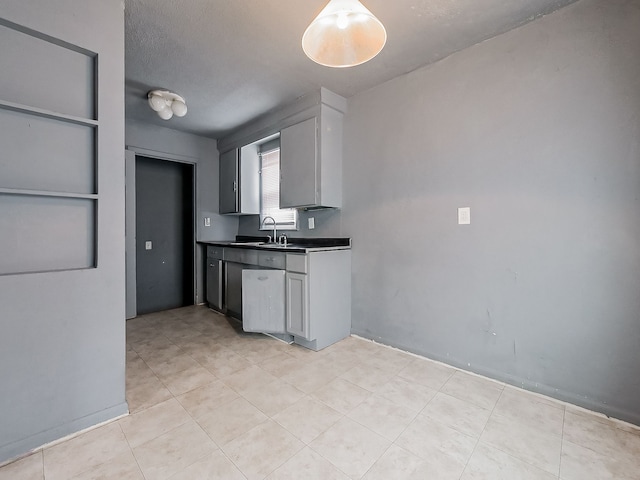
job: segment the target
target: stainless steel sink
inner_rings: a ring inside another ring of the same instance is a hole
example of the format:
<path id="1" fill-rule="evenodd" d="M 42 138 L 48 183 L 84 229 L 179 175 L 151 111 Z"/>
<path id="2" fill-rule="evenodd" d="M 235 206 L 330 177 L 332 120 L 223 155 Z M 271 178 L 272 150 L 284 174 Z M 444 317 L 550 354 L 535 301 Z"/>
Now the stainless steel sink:
<path id="1" fill-rule="evenodd" d="M 270 242 L 234 242 L 229 245 L 237 245 L 252 246 L 260 248 L 284 248 L 282 249 L 291 248 L 302 248 L 301 244 L 282 244 Z"/>
<path id="2" fill-rule="evenodd" d="M 305 246 L 303 245 L 293 243 L 283 244 L 274 243 L 266 242 L 253 242 L 249 241 L 245 242 L 239 241 L 237 242 L 231 242 L 227 245 L 232 246 L 245 246 L 249 247 L 272 248 L 280 249 L 299 248 L 305 248 Z"/>
<path id="3" fill-rule="evenodd" d="M 266 247 L 283 248 L 281 249 L 292 248 L 306 248 L 302 245 L 296 244 L 263 244 L 262 246 Z"/>

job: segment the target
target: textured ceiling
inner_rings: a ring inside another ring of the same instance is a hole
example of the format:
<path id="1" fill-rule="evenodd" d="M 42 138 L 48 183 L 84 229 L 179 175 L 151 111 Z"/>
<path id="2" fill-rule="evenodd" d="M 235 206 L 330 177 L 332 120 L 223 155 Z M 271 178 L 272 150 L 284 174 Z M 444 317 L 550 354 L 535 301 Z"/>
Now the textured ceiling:
<path id="1" fill-rule="evenodd" d="M 260 114 L 288 103 L 300 96 L 323 87 L 347 97 L 516 27 L 576 0 L 362 0 L 364 4 L 381 20 L 387 30 L 388 40 L 382 52 L 370 62 L 349 69 L 333 69 L 315 64 L 304 55 L 301 46 L 301 38 L 305 28 L 329 0 L 125 0 L 126 62 L 126 117 L 201 135 L 217 138 Z M 146 93 L 152 88 L 167 88 L 186 98 L 189 111 L 185 117 L 162 121 L 146 104 Z"/>

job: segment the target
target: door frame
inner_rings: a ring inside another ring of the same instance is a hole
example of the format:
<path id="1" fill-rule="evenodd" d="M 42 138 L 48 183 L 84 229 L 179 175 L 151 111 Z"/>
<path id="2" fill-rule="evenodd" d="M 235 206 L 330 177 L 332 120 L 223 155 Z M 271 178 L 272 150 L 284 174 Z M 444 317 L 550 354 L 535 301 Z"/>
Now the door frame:
<path id="1" fill-rule="evenodd" d="M 126 300 L 126 319 L 137 317 L 136 268 L 136 189 L 135 185 L 136 171 L 136 156 L 142 156 L 167 161 L 192 165 L 192 238 L 192 242 L 193 304 L 197 304 L 197 280 L 199 272 L 197 266 L 197 250 L 196 246 L 197 230 L 197 213 L 196 209 L 197 187 L 197 172 L 198 158 L 156 151 L 129 145 L 125 149 L 125 248 L 126 282 L 125 294 Z"/>

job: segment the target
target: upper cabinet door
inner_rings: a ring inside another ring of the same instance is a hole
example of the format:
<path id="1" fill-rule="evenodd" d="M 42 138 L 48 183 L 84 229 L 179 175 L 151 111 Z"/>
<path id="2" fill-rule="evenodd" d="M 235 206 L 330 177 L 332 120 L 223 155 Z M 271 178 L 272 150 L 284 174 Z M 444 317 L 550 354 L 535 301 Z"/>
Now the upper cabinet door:
<path id="1" fill-rule="evenodd" d="M 312 206 L 318 205 L 318 177 L 317 164 L 318 160 L 317 135 L 317 121 L 315 117 L 281 130 L 281 149 L 280 166 L 281 172 L 280 195 L 280 208 L 286 208 Z"/>
<path id="2" fill-rule="evenodd" d="M 239 197 L 238 192 L 239 185 L 238 166 L 238 149 L 234 149 L 220 155 L 219 166 L 219 214 L 238 213 L 239 206 L 238 201 Z"/>

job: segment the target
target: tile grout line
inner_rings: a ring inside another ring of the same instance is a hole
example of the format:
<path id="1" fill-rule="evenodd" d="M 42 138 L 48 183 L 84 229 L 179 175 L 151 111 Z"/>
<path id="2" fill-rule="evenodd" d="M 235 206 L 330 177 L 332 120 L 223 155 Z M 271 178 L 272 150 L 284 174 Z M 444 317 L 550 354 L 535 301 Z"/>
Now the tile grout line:
<path id="1" fill-rule="evenodd" d="M 317 435 L 308 443 L 297 437 L 294 433 L 289 431 L 286 427 L 282 425 L 276 420 L 269 416 L 269 418 L 279 425 L 303 444 L 303 448 L 298 451 L 281 465 L 268 474 L 270 475 L 296 455 L 306 448 L 308 448 L 346 476 L 350 476 L 340 468 L 332 463 L 331 461 L 319 452 L 314 449 L 310 444 L 331 428 L 341 420 L 347 417 L 347 414 L 343 414 L 321 400 L 312 396 L 313 392 L 302 392 L 306 395 L 302 399 L 307 398 L 318 402 L 334 411 L 341 416 L 321 433 Z M 314 390 L 314 392 L 334 381 L 334 380 L 340 376 L 335 376 L 326 384 Z M 285 380 L 282 381 L 296 388 L 295 385 L 291 384 Z"/>
<path id="2" fill-rule="evenodd" d="M 248 431 L 250 431 L 264 424 L 270 420 L 275 424 L 282 428 L 294 438 L 300 441 L 300 449 L 295 452 L 292 456 L 284 460 L 281 464 L 276 467 L 270 472 L 267 474 L 269 475 L 286 463 L 292 458 L 305 448 L 309 446 L 308 444 L 300 439 L 286 428 L 274 419 L 272 415 L 269 415 L 263 412 L 267 418 L 267 419 L 257 425 L 253 427 Z M 216 376 L 216 378 L 233 391 L 241 398 L 242 398 L 258 410 L 262 411 L 248 399 L 239 391 L 233 388 L 233 386 L 229 385 L 224 382 L 224 379 Z M 245 474 L 240 470 L 240 466 L 235 463 L 232 459 L 228 457 L 221 445 L 219 445 L 207 434 L 211 439 L 218 447 L 220 451 L 242 474 L 246 478 Z M 252 365 L 266 372 L 266 370 L 262 369 L 259 364 L 249 361 Z M 196 423 L 202 428 L 195 417 L 194 417 L 188 412 L 187 412 Z M 280 380 L 294 387 L 294 386 L 283 380 L 279 379 L 279 377 L 274 377 L 277 379 L 274 381 Z M 304 391 L 305 397 L 314 398 L 305 392 Z M 201 363 L 194 359 L 197 363 L 205 368 Z M 242 434 L 234 438 L 239 438 Z M 234 440 L 233 438 L 230 442 Z"/>
<path id="3" fill-rule="evenodd" d="M 310 444 L 321 436 L 343 419 L 347 419 L 356 423 L 376 435 L 385 440 L 387 439 L 349 416 L 349 414 L 365 402 L 369 398 L 375 394 L 375 393 L 354 383 L 351 381 L 342 377 L 343 375 L 357 366 L 363 363 L 360 359 L 358 363 L 339 375 L 335 375 L 331 380 L 321 387 L 317 388 L 312 392 L 305 394 L 310 398 L 337 412 L 340 417 L 305 446 L 318 455 L 335 468 L 346 476 L 350 478 L 351 476 L 341 468 L 333 463 L 320 452 L 314 449 Z M 348 413 L 344 413 L 336 410 L 330 405 L 324 402 L 322 399 L 314 397 L 312 394 L 336 380 L 339 379 L 352 385 L 368 392 L 368 395 L 356 405 L 351 408 Z M 393 440 L 381 455 L 380 455 L 360 478 L 363 478 L 375 464 L 393 444 Z"/>
<path id="4" fill-rule="evenodd" d="M 119 425 L 120 429 L 122 432 L 126 442 L 129 447 L 131 454 L 142 476 L 145 480 L 149 480 L 142 469 L 139 463 L 138 459 L 135 454 L 128 438 L 121 425 Z"/>
<path id="5" fill-rule="evenodd" d="M 571 410 L 567 411 L 566 405 L 562 404 L 558 401 L 556 401 L 550 397 L 546 397 L 529 391 L 508 385 L 502 383 L 503 387 L 498 398 L 493 405 L 490 412 L 487 420 L 478 436 L 473 448 L 465 463 L 464 468 L 458 480 L 465 476 L 465 472 L 469 473 L 472 470 L 468 470 L 470 462 L 474 455 L 478 452 L 477 448 L 481 443 L 486 446 L 500 452 L 510 458 L 522 464 L 523 471 L 528 470 L 525 465 L 527 465 L 541 472 L 546 472 L 550 477 L 555 475 L 544 468 L 540 467 L 507 452 L 499 448 L 485 442 L 481 442 L 481 438 L 486 431 L 488 425 L 492 418 L 503 417 L 498 411 L 497 406 L 499 404 L 500 400 L 514 393 L 515 392 L 525 394 L 533 401 L 542 405 L 546 404 L 535 397 L 540 397 L 554 401 L 554 403 L 559 405 L 563 410 L 562 427 L 560 437 L 560 459 L 556 479 L 561 480 L 562 466 L 562 457 L 564 450 L 564 446 L 573 444 L 567 438 L 567 434 L 571 432 L 566 427 L 571 424 L 571 416 L 568 416 L 567 413 L 576 413 Z M 182 351 L 191 357 L 191 353 L 187 353 L 183 348 L 183 345 L 175 343 L 165 332 L 169 330 L 160 327 L 163 325 L 168 325 L 168 322 L 179 321 L 183 324 L 180 328 L 193 329 L 204 323 L 206 319 L 200 318 L 197 314 L 190 317 L 185 316 L 183 321 L 182 317 L 174 315 L 175 319 L 168 315 L 158 320 L 150 319 L 153 321 L 148 324 L 152 326 L 158 327 L 158 330 L 155 334 L 148 334 L 150 340 L 152 337 L 156 338 L 162 342 L 162 338 L 168 340 L 170 344 L 175 345 Z M 456 374 L 454 371 L 438 389 L 430 389 L 435 391 L 435 395 L 431 397 L 421 409 L 414 411 L 417 411 L 413 418 L 397 437 L 386 448 L 382 454 L 377 457 L 369 468 L 362 476 L 366 476 L 374 467 L 379 460 L 394 446 L 404 450 L 401 446 L 397 445 L 396 442 L 415 420 L 420 415 L 431 405 L 436 395 L 440 393 L 446 396 L 450 396 L 464 402 L 468 401 L 443 391 Z M 180 395 L 176 395 L 169 390 L 170 398 L 162 401 L 155 403 L 135 412 L 133 415 L 145 412 L 149 409 L 161 404 L 172 399 L 176 401 L 187 414 L 190 419 L 203 431 L 212 442 L 214 446 L 217 446 L 223 457 L 230 462 L 230 465 L 234 465 L 241 477 L 246 479 L 248 477 L 226 454 L 222 449 L 204 429 L 190 412 L 182 405 L 178 399 Z M 308 443 L 300 441 L 301 446 L 299 450 L 281 463 L 282 464 L 276 467 L 268 474 L 264 476 L 270 475 L 289 461 L 307 447 L 321 458 L 331 464 L 334 468 L 349 477 L 343 470 L 335 465 L 326 457 L 310 447 L 311 443 L 335 424 L 330 425 L 324 432 L 317 436 L 313 440 Z M 378 394 L 377 391 L 371 391 L 367 389 L 363 389 L 368 392 L 365 399 L 361 401 L 347 413 L 338 412 L 340 416 L 336 423 L 345 418 L 361 425 L 368 430 L 372 431 L 370 428 L 353 419 L 348 415 L 369 399 Z M 129 439 L 124 432 L 122 425 L 118 421 L 120 431 L 121 431 L 133 456 L 139 471 L 144 478 L 146 478 L 146 476 L 140 467 L 137 457 L 133 453 Z M 41 464 L 43 480 L 45 473 L 45 449 L 42 447 L 21 458 L 26 458 L 39 452 L 41 456 Z M 160 385 L 164 385 L 155 372 L 143 357 L 139 355 L 135 349 L 131 346 L 131 350 L 139 357 L 143 365 L 151 371 L 152 375 L 156 378 Z M 180 472 L 207 457 L 204 455 L 195 460 L 187 466 L 183 467 L 181 471 L 173 474 L 171 478 L 175 475 L 180 475 Z M 330 408 L 330 405 L 326 404 L 320 399 L 313 397 L 313 392 L 310 393 L 304 392 L 305 396 L 315 401 L 317 401 Z M 325 386 L 339 378 L 343 381 L 360 388 L 358 385 L 346 379 L 342 378 L 338 375 L 328 382 L 325 383 Z M 616 430 L 618 432 L 623 432 L 633 434 L 633 432 L 627 432 L 622 428 L 615 425 L 602 424 L 609 428 Z M 90 430 L 96 429 L 108 424 L 126 417 L 126 415 L 105 422 L 103 425 L 95 426 L 89 429 Z M 264 415 L 277 424 L 296 438 L 296 436 L 285 427 L 281 425 L 270 415 Z M 403 378 L 398 376 L 400 372 L 396 372 L 391 378 L 386 381 L 385 385 L 397 378 Z M 242 343 L 234 344 L 233 352 L 239 352 L 242 347 Z M 362 360 L 359 360 L 358 365 L 367 363 L 367 358 L 363 353 Z M 183 395 L 197 389 L 212 384 L 208 384 L 195 387 L 181 395 Z M 210 372 L 216 380 L 226 385 L 222 379 L 216 375 Z M 202 335 L 207 335 L 213 333 L 203 328 L 201 334 Z M 257 408 L 253 403 L 248 400 L 241 394 L 237 393 L 242 398 L 252 405 Z M 442 364 L 446 367 L 455 370 L 459 370 L 446 364 Z M 255 367 L 262 368 L 259 364 L 251 362 Z M 590 447 L 582 447 L 588 450 L 597 453 Z M 388 439 L 382 435 L 372 432 L 386 440 Z M 480 378 L 491 381 L 491 379 L 476 375 Z M 203 365 L 192 357 L 200 366 L 206 369 Z M 64 440 L 60 440 L 59 443 L 63 443 L 71 439 L 66 439 Z M 153 340 L 148 344 L 149 348 L 153 346 Z M 262 422 L 251 428 L 255 428 L 260 425 L 265 424 Z M 413 454 L 418 458 L 422 460 L 421 455 Z M 221 336 L 219 340 L 224 341 L 226 337 Z M 473 373 L 462 370 L 460 371 L 466 374 Z M 423 360 L 432 361 L 423 357 L 418 357 Z M 419 382 L 411 382 L 417 385 L 423 385 Z M 93 467 L 103 465 L 108 462 L 104 462 Z M 140 336 L 141 338 L 147 334 L 143 332 Z M 591 415 L 587 415 L 590 421 L 592 420 Z M 471 406 L 476 404 L 472 402 L 468 402 Z M 169 432 L 163 432 L 159 436 L 164 435 Z M 399 405 L 392 401 L 388 400 L 392 404 Z M 202 349 L 206 349 L 206 345 L 202 345 Z M 85 432 L 75 434 L 75 436 L 78 436 Z M 579 435 L 579 439 L 583 439 L 583 435 Z M 587 414 L 591 414 L 594 412 L 586 411 Z M 376 346 L 385 346 L 381 344 L 376 344 Z M 229 387 L 232 391 L 236 391 L 233 388 Z M 507 420 L 511 417 L 504 416 Z M 584 438 L 590 438 L 585 434 Z M 21 459 L 15 459 L 11 463 Z M 510 463 L 506 462 L 503 464 L 507 465 Z M 316 391 L 324 387 L 319 387 Z M 180 427 L 175 427 L 172 431 Z M 402 379 L 408 382 L 410 380 Z M 139 378 L 143 379 L 144 375 Z M 515 421 L 517 424 L 517 416 Z M 457 428 L 453 430 L 459 431 Z M 275 412 L 274 416 L 278 414 Z M 147 330 L 150 332 L 153 330 Z M 507 393 L 505 396 L 505 390 Z M 528 394 L 534 394 L 531 396 Z"/>
<path id="6" fill-rule="evenodd" d="M 394 440 L 392 440 L 390 444 L 384 452 L 376 460 L 363 476 L 362 478 L 373 469 L 376 464 L 386 453 L 388 451 L 393 447 L 399 448 L 419 458 L 422 463 L 426 462 L 426 460 L 419 456 L 414 454 L 413 452 L 410 452 L 400 445 L 396 444 L 396 442 L 407 430 L 411 425 L 418 417 L 427 407 L 435 397 L 434 394 L 426 403 L 421 409 L 417 410 L 411 421 L 407 424 L 397 436 Z M 399 378 L 404 380 L 403 377 L 400 377 L 399 374 L 404 368 L 404 367 L 395 374 L 393 378 Z M 370 396 L 375 395 L 375 392 L 370 392 L 369 398 Z M 360 424 L 357 420 L 353 420 L 366 428 L 369 428 L 364 425 Z M 453 376 L 453 372 L 451 375 L 443 385 Z M 433 389 L 437 394 L 440 390 Z M 365 402 L 363 400 L 359 405 Z M 423 387 L 425 385 L 419 384 Z M 395 404 L 396 406 L 395 402 L 390 402 Z M 391 380 L 386 383 L 388 384 Z M 429 386 L 425 388 L 430 388 Z"/>
<path id="7" fill-rule="evenodd" d="M 213 443 L 224 457 L 232 464 L 233 464 L 238 471 L 246 478 L 247 478 L 239 467 L 231 458 L 229 458 L 225 451 L 222 448 L 211 436 L 200 424 L 196 418 L 182 405 L 178 399 L 174 396 L 175 399 L 181 406 L 189 416 L 194 422 Z M 202 459 L 206 458 L 207 454 L 196 460 L 185 468 L 185 469 L 198 462 Z M 230 400 L 227 402 L 225 404 L 229 403 L 234 400 Z M 167 480 L 171 480 L 170 478 Z"/>
<path id="8" fill-rule="evenodd" d="M 529 461 L 514 455 L 494 445 L 489 444 L 488 446 L 497 450 L 510 457 L 518 461 L 526 464 L 536 469 L 544 472 L 550 475 L 554 475 L 554 474 L 546 470 L 540 466 L 534 464 Z M 559 435 L 555 435 L 548 433 L 541 433 L 546 436 L 556 437 L 560 437 L 561 441 L 562 446 L 562 434 L 558 436 Z M 565 409 L 563 409 L 563 427 L 564 425 L 564 415 Z M 507 418 L 505 416 L 498 413 L 495 414 L 499 416 Z M 541 403 L 540 401 L 535 403 Z M 497 401 L 496 404 L 497 407 Z"/>
<path id="9" fill-rule="evenodd" d="M 476 450 L 477 446 L 480 442 L 480 439 L 485 430 L 487 426 L 487 424 L 486 423 L 482 431 L 479 435 L 471 455 L 467 461 L 467 466 L 468 464 L 470 459 L 473 454 Z M 436 391 L 444 394 L 443 389 L 455 374 L 455 372 L 450 375 L 449 376 L 445 382 L 445 383 Z M 498 399 L 499 400 L 504 394 L 505 388 L 505 384 L 498 382 L 493 382 L 495 383 L 502 386 L 502 390 Z M 489 419 L 493 415 L 497 406 L 498 401 L 497 400 L 494 404 L 492 409 L 489 415 Z M 366 398 L 371 398 L 371 396 L 376 394 L 376 392 L 373 392 L 369 391 L 367 397 L 358 404 L 362 404 L 365 400 L 366 402 Z M 529 462 L 526 462 L 506 452 L 502 452 L 504 453 L 515 459 L 531 465 Z M 358 386 L 349 380 L 343 378 L 339 375 L 337 375 L 337 378 L 341 378 L 342 380 L 347 382 L 353 385 Z M 427 407 L 425 406 L 415 415 L 412 421 Z M 347 417 L 348 418 L 352 418 L 350 417 L 349 417 L 349 413 L 342 413 L 340 412 L 342 416 L 341 418 Z M 481 376 L 475 375 L 476 376 L 484 380 L 486 380 L 493 381 L 491 380 Z M 314 398 L 312 395 L 313 392 L 308 393 L 304 393 L 312 398 Z M 458 398 L 456 395 L 452 395 L 452 397 L 457 398 L 462 401 L 466 401 L 466 400 Z M 395 375 L 391 378 L 394 378 L 398 376 L 398 372 L 395 372 Z M 467 372 L 463 370 L 460 370 L 463 372 L 467 374 L 473 373 L 471 372 Z M 430 404 L 433 399 L 432 397 L 427 404 L 428 405 Z M 328 406 L 328 405 L 323 402 L 319 399 L 316 400 L 318 400 L 322 403 Z M 383 346 L 385 345 L 379 344 L 375 344 L 378 346 Z M 451 368 L 453 368 L 445 364 L 442 364 L 445 366 Z M 564 410 L 562 415 L 566 414 L 566 410 Z M 524 391 L 523 389 L 523 393 L 529 393 L 531 392 Z M 395 439 L 391 444 L 391 445 L 395 444 Z M 391 447 L 389 447 L 384 451 L 386 452 Z M 418 357 L 420 358 L 424 360 L 426 358 L 422 357 Z M 538 468 L 540 468 L 533 465 L 531 466 Z M 405 431 L 407 427 L 404 427 L 406 428 L 402 431 Z M 477 406 L 482 407 L 481 405 L 477 405 Z M 358 407 L 356 406 L 355 405 L 354 409 Z M 428 359 L 426 359 L 427 361 L 431 361 Z M 258 366 L 259 368 L 259 364 L 255 364 Z M 269 418 L 273 418 L 270 415 Z M 364 427 L 368 429 L 368 427 L 364 426 Z M 564 422 L 564 418 L 563 416 L 563 420 Z M 466 466 L 465 464 L 465 468 L 466 470 Z M 469 402 L 472 403 L 473 405 L 473 402 Z M 456 370 L 455 367 L 454 370 Z M 350 410 L 353 411 L 353 409 Z M 406 352 L 401 352 L 404 353 Z M 250 362 L 253 363 L 255 362 Z M 378 459 L 380 458 L 379 456 Z"/>
<path id="10" fill-rule="evenodd" d="M 566 411 L 566 407 L 563 411 L 563 421 L 561 438 L 560 451 L 560 459 L 558 471 L 558 479 L 561 480 L 562 464 L 565 440 L 565 435 Z"/>
<path id="11" fill-rule="evenodd" d="M 204 429 L 200 424 L 196 418 L 187 410 L 184 407 L 177 397 L 166 385 L 157 375 L 153 369 L 149 367 L 145 360 L 141 357 L 143 361 L 156 377 L 165 387 L 170 393 L 172 397 L 180 406 L 197 426 L 202 430 L 222 454 L 226 458 L 228 459 L 245 478 L 248 478 L 244 474 L 234 462 L 229 458 L 221 447 Z M 186 352 L 181 346 L 176 344 L 164 334 L 160 334 L 169 340 L 172 344 L 177 345 L 180 349 L 197 363 L 201 366 L 200 362 L 193 358 L 190 353 Z M 188 468 L 198 462 L 207 457 L 208 454 L 195 460 L 184 468 L 184 469 Z M 182 426 L 181 425 L 172 429 L 167 432 L 161 434 L 153 439 L 148 440 L 148 442 L 168 433 L 169 433 Z M 136 456 L 132 448 L 131 450 L 133 455 L 136 460 L 144 478 L 147 479 L 146 475 L 144 473 L 140 467 Z M 140 411 L 144 411 L 154 406 L 165 402 L 161 402 L 154 405 L 152 405 Z M 191 390 L 180 395 L 183 395 L 203 386 L 198 386 Z M 215 374 L 216 379 L 221 381 Z M 125 436 L 126 439 L 126 433 Z"/>
<path id="12" fill-rule="evenodd" d="M 488 424 L 491 419 L 498 404 L 503 395 L 505 391 L 503 387 L 492 409 L 482 430 L 478 436 L 477 440 L 471 453 L 465 463 L 465 466 L 460 476 L 460 480 L 468 468 L 468 466 L 470 461 L 477 448 L 480 443 L 480 440 L 485 431 Z M 505 453 L 507 452 L 502 452 Z"/>

